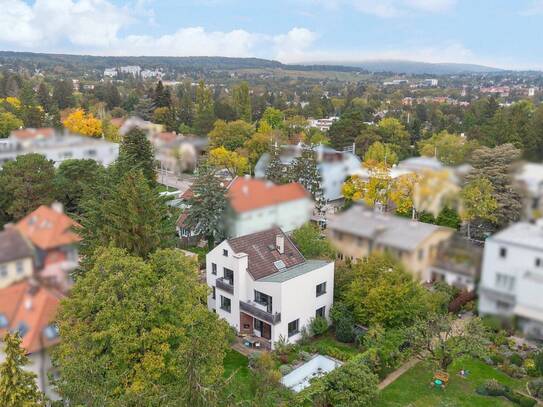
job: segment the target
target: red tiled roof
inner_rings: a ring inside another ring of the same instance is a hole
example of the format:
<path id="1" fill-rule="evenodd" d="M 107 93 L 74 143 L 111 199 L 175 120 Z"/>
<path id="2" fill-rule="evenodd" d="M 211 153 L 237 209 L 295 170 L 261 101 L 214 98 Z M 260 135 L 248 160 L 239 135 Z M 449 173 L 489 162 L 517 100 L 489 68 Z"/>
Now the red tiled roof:
<path id="1" fill-rule="evenodd" d="M 17 223 L 15 227 L 36 246 L 44 250 L 79 242 L 81 239 L 77 234 L 72 231 L 72 228 L 81 226 L 79 224 L 63 213 L 44 205 L 29 214 Z"/>
<path id="2" fill-rule="evenodd" d="M 161 132 L 156 135 L 156 138 L 162 141 L 162 142 L 166 142 L 166 143 L 174 141 L 177 137 L 176 133 L 172 132 Z"/>
<path id="3" fill-rule="evenodd" d="M 111 124 L 118 128 L 120 128 L 124 123 L 126 119 L 122 117 L 118 118 L 112 118 L 110 121 Z"/>
<path id="4" fill-rule="evenodd" d="M 0 329 L 0 337 L 8 330 L 18 330 L 23 326 L 27 329 L 22 338 L 22 346 L 26 351 L 28 355 L 58 343 L 59 337 L 48 338 L 43 330 L 54 321 L 61 300 L 64 296 L 59 292 L 46 288 L 34 285 L 26 280 L 0 290 L 0 315 L 3 315 L 7 320 L 8 326 Z"/>
<path id="5" fill-rule="evenodd" d="M 228 239 L 228 243 L 235 253 L 246 253 L 248 256 L 248 271 L 255 280 L 266 277 L 280 271 L 274 263 L 280 260 L 283 261 L 285 268 L 292 267 L 305 262 L 305 259 L 291 240 L 280 228 L 273 228 L 265 231 L 255 233 L 235 238 Z M 276 247 L 276 238 L 279 234 L 284 240 L 284 252 L 280 254 Z"/>
<path id="6" fill-rule="evenodd" d="M 55 128 L 24 128 L 26 129 L 15 130 L 11 132 L 11 135 L 19 139 L 33 139 L 39 137 L 43 137 L 48 138 L 54 136 L 55 132 Z"/>
<path id="7" fill-rule="evenodd" d="M 295 182 L 283 185 L 276 185 L 269 181 L 260 180 L 251 178 L 239 177 L 233 180 L 228 189 L 228 197 L 230 202 L 230 206 L 238 213 L 245 212 L 290 201 L 306 198 L 309 196 L 307 192 L 301 184 Z"/>

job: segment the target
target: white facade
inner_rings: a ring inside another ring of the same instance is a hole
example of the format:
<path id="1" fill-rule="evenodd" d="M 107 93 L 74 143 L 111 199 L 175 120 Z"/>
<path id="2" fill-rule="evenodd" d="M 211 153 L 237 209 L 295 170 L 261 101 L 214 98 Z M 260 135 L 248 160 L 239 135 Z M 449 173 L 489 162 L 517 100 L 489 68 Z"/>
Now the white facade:
<path id="1" fill-rule="evenodd" d="M 103 73 L 104 77 L 111 77 L 109 78 L 117 77 L 117 75 L 118 73 L 116 68 L 106 68 Z"/>
<path id="2" fill-rule="evenodd" d="M 36 153 L 44 155 L 48 159 L 54 161 L 57 166 L 63 161 L 69 159 L 92 159 L 106 166 L 112 163 L 117 159 L 119 150 L 119 145 L 105 140 L 65 133 L 58 133 L 47 137 L 37 137 L 30 139 L 20 139 L 12 135 L 6 139 L 0 140 L 0 168 L 5 162 L 15 160 L 17 156 L 32 153 Z"/>
<path id="3" fill-rule="evenodd" d="M 333 303 L 334 273 L 334 262 L 308 261 L 299 265 L 283 270 L 255 281 L 248 271 L 248 255 L 244 253 L 235 253 L 226 239 L 206 255 L 206 281 L 212 292 L 208 299 L 208 306 L 239 332 L 244 332 L 265 340 L 273 347 L 283 337 L 291 343 L 301 339 L 301 329 L 309 324 L 319 309 L 325 318 L 329 318 L 330 309 Z M 257 302 L 256 291 L 270 297 L 272 303 L 267 306 Z M 233 284 L 224 285 L 224 279 L 229 270 L 233 271 Z M 326 287 L 317 294 L 317 287 L 322 283 Z M 292 328 L 295 324 L 298 329 L 289 329 L 289 322 Z M 224 305 L 229 301 L 230 309 Z"/>
<path id="4" fill-rule="evenodd" d="M 543 290 L 543 228 L 539 225 L 520 222 L 513 225 L 486 240 L 480 286 L 479 312 L 483 315 L 489 314 L 505 317 L 515 317 L 519 325 L 528 336 L 543 339 L 543 301 L 541 297 Z"/>
<path id="5" fill-rule="evenodd" d="M 304 198 L 258 208 L 240 213 L 236 213 L 230 209 L 227 219 L 228 227 L 228 236 L 236 237 L 245 235 L 268 229 L 276 226 L 285 232 L 291 232 L 300 227 L 310 220 L 314 206 L 309 196 Z"/>

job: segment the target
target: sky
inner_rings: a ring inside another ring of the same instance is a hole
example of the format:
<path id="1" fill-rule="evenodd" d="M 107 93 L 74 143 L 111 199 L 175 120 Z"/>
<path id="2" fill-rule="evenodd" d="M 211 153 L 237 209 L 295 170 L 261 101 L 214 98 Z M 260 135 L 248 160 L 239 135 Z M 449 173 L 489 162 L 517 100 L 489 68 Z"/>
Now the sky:
<path id="1" fill-rule="evenodd" d="M 257 0 L 0 0 L 0 50 L 106 55 L 204 56 L 257 57 L 278 60 L 285 63 L 344 63 L 380 59 L 402 59 L 415 61 L 473 63 L 512 69 L 543 69 L 543 0 Z"/>

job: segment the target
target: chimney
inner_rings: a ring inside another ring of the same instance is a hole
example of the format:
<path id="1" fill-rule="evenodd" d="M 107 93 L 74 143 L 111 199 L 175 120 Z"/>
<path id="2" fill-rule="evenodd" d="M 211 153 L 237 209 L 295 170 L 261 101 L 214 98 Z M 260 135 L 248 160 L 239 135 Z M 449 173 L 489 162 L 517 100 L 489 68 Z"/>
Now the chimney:
<path id="1" fill-rule="evenodd" d="M 284 237 L 285 236 L 277 234 L 279 235 L 276 235 L 276 247 L 278 251 L 280 254 L 284 254 Z"/>
<path id="2" fill-rule="evenodd" d="M 63 212 L 63 204 L 60 202 L 56 201 L 52 203 L 51 208 L 56 212 L 60 214 L 64 213 Z"/>

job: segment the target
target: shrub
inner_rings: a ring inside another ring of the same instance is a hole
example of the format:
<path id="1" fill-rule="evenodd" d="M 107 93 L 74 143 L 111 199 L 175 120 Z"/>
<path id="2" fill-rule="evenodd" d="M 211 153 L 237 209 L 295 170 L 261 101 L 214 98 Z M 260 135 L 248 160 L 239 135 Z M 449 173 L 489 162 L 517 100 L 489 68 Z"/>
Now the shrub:
<path id="1" fill-rule="evenodd" d="M 498 365 L 503 363 L 505 359 L 504 358 L 501 354 L 497 353 L 492 353 L 489 357 L 491 360 L 493 365 Z"/>
<path id="2" fill-rule="evenodd" d="M 331 311 L 331 317 L 334 324 L 335 334 L 336 338 L 341 342 L 347 343 L 351 343 L 355 340 L 354 323 L 354 318 L 351 311 L 344 303 L 338 303 L 334 305 Z"/>
<path id="3" fill-rule="evenodd" d="M 495 316 L 487 315 L 481 318 L 485 326 L 490 330 L 496 333 L 498 333 L 502 328 L 503 323 L 502 323 L 501 319 Z"/>
<path id="4" fill-rule="evenodd" d="M 529 392 L 530 390 L 531 395 L 541 400 L 543 400 L 543 378 L 539 378 L 537 379 L 531 380 L 528 384 Z"/>
<path id="5" fill-rule="evenodd" d="M 318 316 L 316 317 L 311 319 L 310 324 L 310 333 L 314 336 L 318 336 L 322 335 L 327 332 L 328 328 L 328 322 L 325 318 Z"/>
<path id="6" fill-rule="evenodd" d="M 479 394 L 491 396 L 501 396 L 505 394 L 505 387 L 495 379 L 488 380 L 482 385 L 477 388 L 476 391 Z"/>
<path id="7" fill-rule="evenodd" d="M 533 376 L 538 376 L 539 371 L 538 373 L 534 360 L 530 358 L 524 359 L 523 366 L 526 371 L 528 375 Z"/>
<path id="8" fill-rule="evenodd" d="M 299 354 L 300 359 L 302 359 L 304 361 L 309 361 L 312 357 L 312 355 L 308 352 L 304 351 L 300 351 Z"/>
<path id="9" fill-rule="evenodd" d="M 500 370 L 502 371 L 509 376 L 515 378 L 521 378 L 525 376 L 526 376 L 526 372 L 523 368 L 513 364 L 506 363 L 499 366 Z"/>
<path id="10" fill-rule="evenodd" d="M 534 355 L 534 358 L 535 366 L 540 375 L 543 375 L 543 350 L 538 352 Z"/>
<path id="11" fill-rule="evenodd" d="M 523 359 L 522 358 L 518 353 L 513 353 L 510 358 L 510 362 L 515 365 L 520 367 L 523 363 Z"/>
<path id="12" fill-rule="evenodd" d="M 288 374 L 293 370 L 291 366 L 286 364 L 284 364 L 279 367 L 279 369 L 280 373 L 284 376 Z"/>

